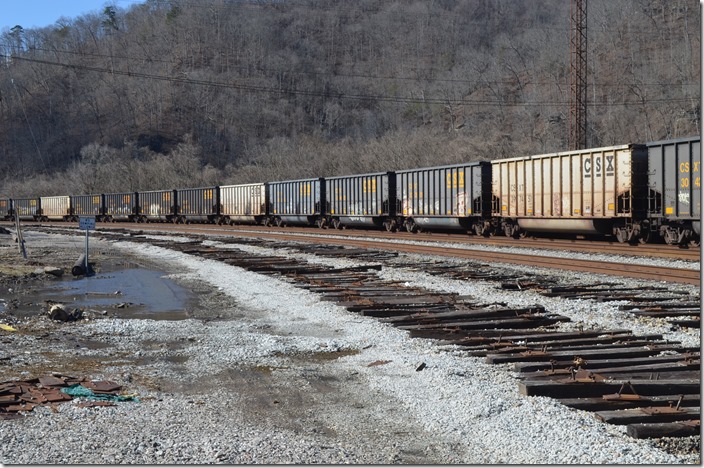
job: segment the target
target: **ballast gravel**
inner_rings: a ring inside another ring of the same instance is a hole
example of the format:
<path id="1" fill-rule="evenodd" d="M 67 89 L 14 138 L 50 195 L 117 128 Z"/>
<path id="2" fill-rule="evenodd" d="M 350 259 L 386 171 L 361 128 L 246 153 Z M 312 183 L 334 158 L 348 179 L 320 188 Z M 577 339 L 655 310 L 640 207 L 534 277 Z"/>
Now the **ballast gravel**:
<path id="1" fill-rule="evenodd" d="M 209 291 L 203 301 L 213 309 L 210 317 L 168 320 L 101 318 L 64 326 L 77 327 L 86 339 L 109 343 L 109 347 L 84 348 L 75 351 L 83 359 L 103 360 L 101 373 L 89 377 L 115 380 L 139 394 L 140 403 L 124 402 L 113 407 L 79 408 L 75 401 L 51 407 L 38 407 L 21 420 L 0 421 L 0 461 L 4 464 L 152 464 L 209 463 L 384 464 L 670 464 L 699 463 L 699 453 L 666 453 L 654 441 L 630 439 L 622 427 L 599 423 L 591 413 L 568 409 L 549 398 L 520 396 L 514 374 L 508 366 L 490 365 L 451 346 L 441 346 L 430 340 L 409 338 L 405 332 L 366 317 L 362 317 L 287 282 L 217 262 L 145 244 L 95 242 L 99 247 L 156 263 L 177 282 L 199 291 Z M 384 267 L 379 276 L 431 289 L 495 299 L 517 305 L 540 303 L 587 326 L 628 327 L 636 333 L 657 332 L 690 345 L 699 342 L 698 332 L 674 332 L 663 323 L 637 320 L 607 304 L 543 297 L 533 293 L 500 291 L 491 283 L 456 281 L 399 268 Z M 251 253 L 286 255 L 339 267 L 365 263 L 255 247 L 231 245 Z M 25 365 L 42 359 L 35 352 L 61 352 L 57 345 L 29 337 L 16 343 L 26 346 Z"/>

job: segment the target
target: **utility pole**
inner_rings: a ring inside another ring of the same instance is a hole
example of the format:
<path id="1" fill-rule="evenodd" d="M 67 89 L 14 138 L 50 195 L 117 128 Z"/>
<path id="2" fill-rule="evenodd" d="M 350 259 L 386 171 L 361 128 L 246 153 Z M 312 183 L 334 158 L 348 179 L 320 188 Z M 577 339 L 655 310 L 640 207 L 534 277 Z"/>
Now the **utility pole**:
<path id="1" fill-rule="evenodd" d="M 587 145 L 587 84 L 586 80 L 587 74 L 587 0 L 571 0 L 571 42 L 570 117 L 569 150 L 585 149 Z"/>

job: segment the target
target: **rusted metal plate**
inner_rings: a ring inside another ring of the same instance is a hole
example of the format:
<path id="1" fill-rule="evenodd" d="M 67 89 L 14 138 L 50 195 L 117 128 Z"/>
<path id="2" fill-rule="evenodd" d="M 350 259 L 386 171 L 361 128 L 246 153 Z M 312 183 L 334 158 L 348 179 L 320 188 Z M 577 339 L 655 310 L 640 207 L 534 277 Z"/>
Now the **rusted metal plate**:
<path id="1" fill-rule="evenodd" d="M 17 401 L 17 399 L 16 395 L 12 394 L 8 395 L 0 395 L 0 405 L 5 405 L 13 403 Z"/>
<path id="2" fill-rule="evenodd" d="M 123 387 L 115 382 L 109 381 L 90 381 L 82 383 L 83 386 L 92 390 L 96 393 L 107 392 L 113 392 L 121 389 Z"/>
<path id="3" fill-rule="evenodd" d="M 39 382 L 42 386 L 46 387 L 59 386 L 63 386 L 66 384 L 64 380 L 64 379 L 58 377 L 50 376 L 42 376 L 44 377 L 39 377 Z"/>

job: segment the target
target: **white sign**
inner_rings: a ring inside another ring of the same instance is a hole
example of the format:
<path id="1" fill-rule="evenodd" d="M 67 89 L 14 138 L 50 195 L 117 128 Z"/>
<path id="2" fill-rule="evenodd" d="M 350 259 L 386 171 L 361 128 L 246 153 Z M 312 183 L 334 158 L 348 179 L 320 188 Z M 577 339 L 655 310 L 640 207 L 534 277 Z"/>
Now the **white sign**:
<path id="1" fill-rule="evenodd" d="M 95 217 L 80 217 L 79 220 L 79 226 L 81 230 L 94 230 L 96 226 Z"/>

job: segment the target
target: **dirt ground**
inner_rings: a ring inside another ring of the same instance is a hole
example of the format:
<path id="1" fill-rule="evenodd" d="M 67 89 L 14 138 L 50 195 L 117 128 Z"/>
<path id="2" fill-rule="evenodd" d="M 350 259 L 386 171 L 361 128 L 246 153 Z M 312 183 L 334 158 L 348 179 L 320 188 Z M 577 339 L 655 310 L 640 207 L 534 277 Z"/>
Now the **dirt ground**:
<path id="1" fill-rule="evenodd" d="M 176 298 L 171 310 L 153 313 L 154 304 L 140 303 L 127 291 L 112 291 L 109 287 L 86 294 L 80 287 L 85 277 L 72 278 L 71 268 L 84 251 L 83 239 L 79 238 L 34 237 L 28 248 L 28 257 L 23 259 L 12 236 L 0 234 L 0 322 L 17 329 L 13 332 L 0 330 L 0 340 L 5 351 L 0 353 L 0 382 L 57 374 L 91 378 L 109 378 L 129 387 L 131 382 L 143 389 L 166 396 L 175 394 L 191 396 L 195 405 L 203 404 L 204 376 L 188 372 L 184 364 L 188 357 L 179 352 L 197 339 L 159 335 L 140 343 L 140 350 L 129 352 L 112 350 L 109 342 L 83 335 L 80 320 L 99 320 L 110 317 L 167 319 L 192 318 L 204 323 L 221 320 L 250 320 L 230 297 L 212 288 L 196 283 L 168 285 Z M 286 360 L 292 367 L 307 369 L 303 372 L 296 371 L 281 377 L 286 368 L 236 366 L 217 375 L 207 375 L 207 386 L 219 392 L 227 392 L 245 399 L 245 404 L 239 405 L 239 417 L 265 427 L 283 428 L 294 432 L 332 438 L 341 437 L 372 446 L 391 445 L 384 440 L 405 439 L 387 461 L 393 463 L 436 463 L 437 450 L 429 452 L 427 437 L 411 437 L 418 429 L 402 409 L 392 405 L 370 405 L 368 391 L 355 375 L 341 376 L 326 370 L 325 363 L 353 350 L 312 355 L 287 355 Z M 159 266 L 143 258 L 128 258 L 106 243 L 91 239 L 90 260 L 97 274 L 87 281 L 107 279 L 131 269 L 158 271 Z M 75 321 L 52 320 L 48 314 L 54 304 L 61 304 L 68 313 L 79 308 L 82 319 Z M 326 421 L 339 418 L 339 414 L 348 414 L 352 419 L 342 426 L 335 426 Z M 45 267 L 61 268 L 65 273 L 59 277 L 44 272 Z M 169 352 L 155 362 L 151 351 L 165 349 Z M 84 349 L 101 351 L 99 358 L 85 356 Z M 157 368 L 169 368 L 168 372 L 153 372 Z M 360 428 L 353 434 L 345 434 L 350 428 Z M 286 333 L 271 329 L 269 333 Z"/>

